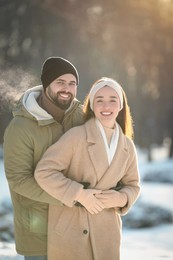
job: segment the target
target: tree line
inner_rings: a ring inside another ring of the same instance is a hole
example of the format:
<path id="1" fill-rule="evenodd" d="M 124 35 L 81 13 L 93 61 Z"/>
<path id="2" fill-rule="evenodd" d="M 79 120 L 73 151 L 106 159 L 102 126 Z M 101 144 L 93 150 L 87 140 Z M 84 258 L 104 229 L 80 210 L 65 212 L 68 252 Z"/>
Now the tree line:
<path id="1" fill-rule="evenodd" d="M 27 88 L 40 83 L 40 72 L 43 61 L 50 56 L 62 56 L 72 61 L 78 69 L 80 77 L 80 84 L 78 90 L 78 98 L 83 100 L 88 92 L 93 82 L 103 76 L 112 77 L 120 83 L 126 92 L 134 121 L 135 137 L 135 143 L 142 148 L 147 148 L 150 152 L 152 144 L 162 145 L 165 139 L 170 141 L 169 157 L 172 157 L 173 132 L 173 125 L 172 121 L 173 107 L 172 101 L 173 95 L 173 75 L 172 71 L 173 65 L 173 1 L 153 0 L 146 1 L 130 0 L 121 1 L 117 0 L 90 0 L 86 1 L 72 0 L 14 0 L 0 0 L 0 99 L 1 103 L 0 124 L 0 140 L 2 144 L 4 130 L 11 117 L 11 110 L 13 103 L 20 95 Z"/>

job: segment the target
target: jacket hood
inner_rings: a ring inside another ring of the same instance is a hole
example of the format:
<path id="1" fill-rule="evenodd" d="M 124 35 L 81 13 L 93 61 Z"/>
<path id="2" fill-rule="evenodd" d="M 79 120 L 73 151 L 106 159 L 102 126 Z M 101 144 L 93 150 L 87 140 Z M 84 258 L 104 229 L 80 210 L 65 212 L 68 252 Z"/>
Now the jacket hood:
<path id="1" fill-rule="evenodd" d="M 37 99 L 41 94 L 43 90 L 42 84 L 29 89 L 24 93 L 14 111 L 13 110 L 13 114 L 14 116 L 19 115 L 21 115 L 26 117 L 33 118 L 38 121 L 52 120 L 54 121 L 53 117 L 40 107 L 37 101 Z"/>

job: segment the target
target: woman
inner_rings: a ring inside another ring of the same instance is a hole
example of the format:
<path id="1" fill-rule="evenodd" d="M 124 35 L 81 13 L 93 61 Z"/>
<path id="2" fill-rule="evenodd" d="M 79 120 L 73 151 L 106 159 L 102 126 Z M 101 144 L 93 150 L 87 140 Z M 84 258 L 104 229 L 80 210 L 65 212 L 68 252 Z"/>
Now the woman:
<path id="1" fill-rule="evenodd" d="M 84 110 L 86 117 L 86 121 L 84 125 L 73 128 L 63 135 L 58 142 L 51 146 L 46 152 L 38 164 L 35 173 L 35 177 L 39 185 L 48 193 L 62 202 L 61 206 L 54 205 L 50 205 L 49 212 L 48 249 L 48 260 L 55 260 L 59 259 L 68 260 L 120 260 L 121 220 L 120 216 L 126 214 L 138 197 L 140 189 L 139 184 L 139 175 L 135 148 L 131 139 L 133 134 L 132 121 L 125 94 L 120 85 L 115 81 L 109 78 L 102 78 L 94 83 L 85 101 Z"/>

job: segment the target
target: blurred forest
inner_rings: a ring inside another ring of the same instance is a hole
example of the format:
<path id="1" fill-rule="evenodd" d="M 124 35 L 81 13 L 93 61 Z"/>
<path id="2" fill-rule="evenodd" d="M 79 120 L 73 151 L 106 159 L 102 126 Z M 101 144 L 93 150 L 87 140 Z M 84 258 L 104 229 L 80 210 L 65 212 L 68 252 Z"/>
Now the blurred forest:
<path id="1" fill-rule="evenodd" d="M 135 133 L 135 143 L 140 147 L 150 150 L 153 144 L 161 145 L 166 142 L 169 146 L 169 156 L 172 157 L 173 153 L 173 67 L 173 0 L 90 0 L 84 1 L 76 0 L 0 0 L 0 100 L 1 104 L 0 119 L 0 143 L 2 143 L 4 130 L 11 118 L 11 110 L 14 103 L 27 88 L 40 84 L 40 74 L 42 63 L 50 56 L 61 56 L 68 59 L 75 64 L 79 72 L 80 78 L 80 85 L 78 89 L 78 98 L 83 101 L 93 82 L 103 76 L 112 77 L 120 83 L 126 92 L 134 121 Z"/>

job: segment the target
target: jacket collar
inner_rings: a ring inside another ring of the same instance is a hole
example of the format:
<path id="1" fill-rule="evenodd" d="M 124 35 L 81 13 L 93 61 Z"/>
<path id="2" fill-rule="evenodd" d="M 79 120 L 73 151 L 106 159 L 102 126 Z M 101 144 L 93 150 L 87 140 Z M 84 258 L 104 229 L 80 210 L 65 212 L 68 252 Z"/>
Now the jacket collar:
<path id="1" fill-rule="evenodd" d="M 65 112 L 65 111 L 57 106 L 56 105 L 56 104 L 51 101 L 46 94 L 44 90 L 42 90 L 42 92 L 38 99 L 37 100 L 39 106 L 45 110 L 43 111 L 47 111 L 56 121 L 61 123 L 63 119 Z"/>
<path id="2" fill-rule="evenodd" d="M 14 110 L 13 109 L 13 114 L 14 116 L 19 115 L 21 115 L 37 121 L 39 125 L 47 125 L 56 122 L 52 115 L 50 114 L 45 110 L 38 104 L 38 99 L 41 94 L 43 90 L 42 84 L 38 86 L 36 86 L 27 90 L 21 98 L 18 104 Z M 74 101 L 72 105 L 66 112 L 65 110 L 65 115 L 71 113 L 72 110 L 78 105 L 79 101 L 76 99 L 74 99 Z"/>
<path id="3" fill-rule="evenodd" d="M 119 176 L 119 172 L 121 172 L 121 169 L 119 169 L 119 165 L 121 165 L 125 164 L 128 157 L 128 148 L 125 135 L 123 133 L 120 126 L 119 125 L 120 130 L 119 139 L 117 147 L 117 150 L 111 163 L 109 167 L 108 162 L 108 161 L 103 139 L 99 130 L 95 122 L 94 118 L 93 118 L 88 121 L 85 124 L 87 136 L 87 141 L 90 145 L 88 147 L 88 152 L 90 156 L 90 158 L 94 166 L 97 176 L 98 181 L 97 188 L 101 188 L 103 184 L 104 188 L 105 187 L 105 178 L 110 180 L 106 183 L 112 183 L 112 187 L 116 183 Z M 115 174 L 111 173 L 115 172 Z"/>

